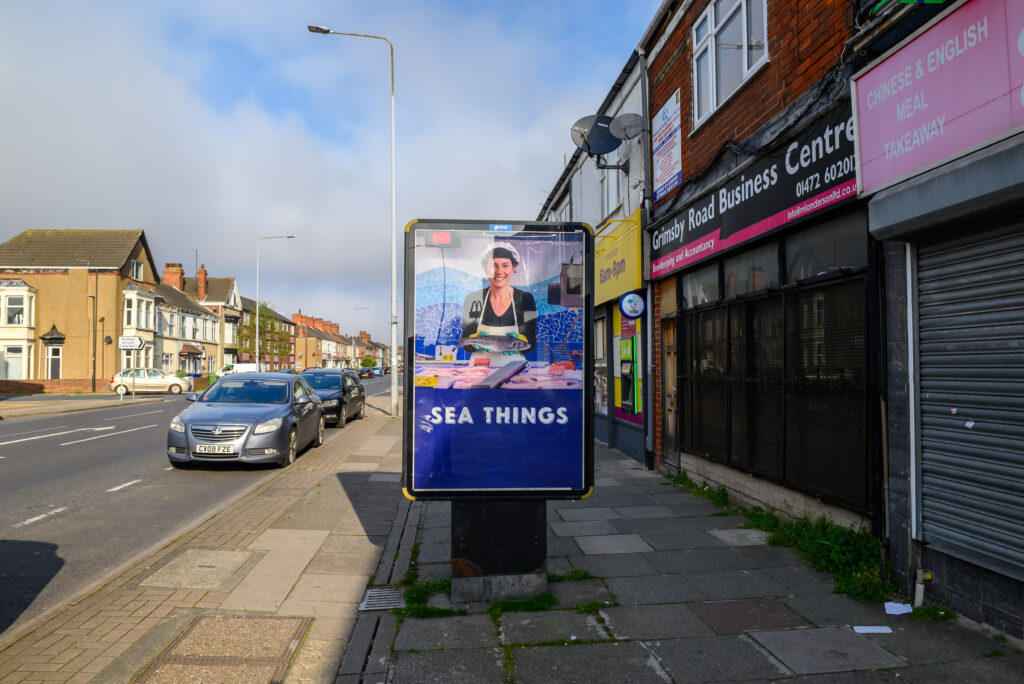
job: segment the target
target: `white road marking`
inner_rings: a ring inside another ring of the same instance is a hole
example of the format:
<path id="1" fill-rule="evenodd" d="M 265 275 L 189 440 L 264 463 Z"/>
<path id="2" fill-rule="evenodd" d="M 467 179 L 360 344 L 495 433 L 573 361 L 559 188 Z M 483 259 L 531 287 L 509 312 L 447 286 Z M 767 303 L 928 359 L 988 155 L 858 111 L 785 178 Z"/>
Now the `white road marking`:
<path id="1" fill-rule="evenodd" d="M 102 434 L 97 436 L 60 444 L 60 446 L 65 446 L 106 437 L 127 433 L 148 428 L 157 427 L 157 423 L 152 425 L 149 425 L 111 433 Z"/>
<path id="2" fill-rule="evenodd" d="M 137 479 L 132 481 L 131 481 L 106 490 L 107 493 L 114 492 L 140 482 L 143 480 Z"/>
<path id="3" fill-rule="evenodd" d="M 141 413 L 122 416 L 117 416 L 113 418 L 117 419 L 135 417 L 147 415 L 164 412 L 164 410 L 158 410 L 156 411 L 152 411 Z"/>
<path id="4" fill-rule="evenodd" d="M 115 429 L 116 426 L 106 426 L 102 427 L 96 427 L 82 428 L 60 432 L 41 435 L 3 442 L 0 442 L 0 446 L 34 440 L 74 433 L 84 431 L 102 431 Z"/>
<path id="5" fill-rule="evenodd" d="M 167 471 L 170 471 L 175 469 L 172 467 L 168 467 L 164 469 Z"/>
<path id="6" fill-rule="evenodd" d="M 44 432 L 48 430 L 54 430 L 59 429 L 66 426 L 51 426 L 50 427 L 36 430 L 24 431 L 25 432 L 6 434 L 8 435 L 2 435 L 2 437 L 12 437 L 22 435 L 35 433 L 40 432 Z"/>
<path id="7" fill-rule="evenodd" d="M 45 518 L 67 510 L 67 507 L 62 507 L 57 509 L 52 510 L 19 523 L 14 524 L 14 527 L 19 527 L 31 524 L 39 521 Z"/>

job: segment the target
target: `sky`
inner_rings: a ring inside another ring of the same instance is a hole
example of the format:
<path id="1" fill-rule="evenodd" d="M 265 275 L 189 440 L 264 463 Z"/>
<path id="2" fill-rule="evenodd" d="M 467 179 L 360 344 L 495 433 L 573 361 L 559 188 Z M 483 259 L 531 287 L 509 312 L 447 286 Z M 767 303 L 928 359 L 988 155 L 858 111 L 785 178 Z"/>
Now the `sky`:
<path id="1" fill-rule="evenodd" d="M 574 148 L 568 133 L 573 121 L 596 111 L 660 5 L 660 0 L 339 1 L 189 0 L 80 2 L 37 0 L 5 4 L 0 40 L 0 242 L 31 228 L 144 229 L 159 271 L 168 262 L 181 262 L 192 277 L 198 260 L 212 277 L 235 276 L 243 296 L 256 298 L 257 237 L 292 234 L 296 239 L 259 242 L 259 296 L 287 317 L 298 311 L 339 323 L 343 332 L 369 331 L 377 341 L 390 342 L 391 118 L 390 61 L 387 43 L 380 40 L 308 33 L 307 24 L 387 37 L 395 46 L 397 252 L 401 263 L 405 224 L 416 218 L 534 220 Z M 403 276 L 399 262 L 398 299 L 401 318 Z"/>

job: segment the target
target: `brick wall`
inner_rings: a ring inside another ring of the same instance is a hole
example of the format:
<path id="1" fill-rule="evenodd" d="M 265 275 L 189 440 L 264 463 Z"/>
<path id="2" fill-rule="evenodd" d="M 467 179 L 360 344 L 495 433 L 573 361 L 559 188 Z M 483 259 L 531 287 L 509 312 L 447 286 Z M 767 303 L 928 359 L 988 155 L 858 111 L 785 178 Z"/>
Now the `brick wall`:
<path id="1" fill-rule="evenodd" d="M 91 392 L 92 383 L 91 378 L 83 379 L 39 380 L 26 380 L 22 381 L 10 380 L 0 380 L 0 394 L 68 393 L 81 392 Z M 103 391 L 109 388 L 108 378 L 97 378 L 97 391 Z"/>

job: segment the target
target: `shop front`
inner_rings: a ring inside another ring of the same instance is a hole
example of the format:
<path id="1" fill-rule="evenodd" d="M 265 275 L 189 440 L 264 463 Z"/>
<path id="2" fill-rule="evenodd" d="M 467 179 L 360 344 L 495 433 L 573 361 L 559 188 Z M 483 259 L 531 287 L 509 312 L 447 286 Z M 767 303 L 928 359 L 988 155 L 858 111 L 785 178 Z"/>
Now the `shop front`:
<path id="1" fill-rule="evenodd" d="M 595 251 L 594 409 L 596 438 L 646 464 L 644 390 L 648 366 L 644 325 L 641 241 L 641 212 L 637 210 L 626 219 L 609 223 L 598 234 Z"/>
<path id="2" fill-rule="evenodd" d="M 696 472 L 752 502 L 802 514 L 811 510 L 794 501 L 793 491 L 804 493 L 807 502 L 822 501 L 859 515 L 870 515 L 877 507 L 879 416 L 879 301 L 876 248 L 868 236 L 866 211 L 855 200 L 853 125 L 850 102 L 846 99 L 717 187 L 661 220 L 651 232 L 651 278 L 658 298 L 654 319 L 659 327 L 662 376 L 655 450 L 657 463 L 663 470 Z"/>
<path id="3" fill-rule="evenodd" d="M 867 201 L 871 234 L 885 241 L 887 308 L 889 461 L 891 498 L 888 511 L 894 526 L 908 531 L 890 538 L 893 566 L 911 588 L 925 572 L 934 580 L 920 586 L 929 601 L 950 603 L 959 613 L 1018 637 L 1024 636 L 1024 350 L 1024 95 L 1024 42 L 1024 4 L 1011 0 L 979 0 L 957 4 L 855 77 L 860 193 Z"/>

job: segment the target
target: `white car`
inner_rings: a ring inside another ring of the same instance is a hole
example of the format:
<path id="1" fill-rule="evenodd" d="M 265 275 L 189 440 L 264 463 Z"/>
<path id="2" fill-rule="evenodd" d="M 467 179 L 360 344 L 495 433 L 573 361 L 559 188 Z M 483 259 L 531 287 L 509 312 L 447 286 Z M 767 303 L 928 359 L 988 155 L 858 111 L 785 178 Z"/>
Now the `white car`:
<path id="1" fill-rule="evenodd" d="M 110 390 L 122 395 L 134 392 L 169 392 L 173 394 L 192 391 L 193 387 L 192 379 L 188 377 L 177 377 L 161 370 L 150 368 L 124 369 L 110 378 Z"/>

